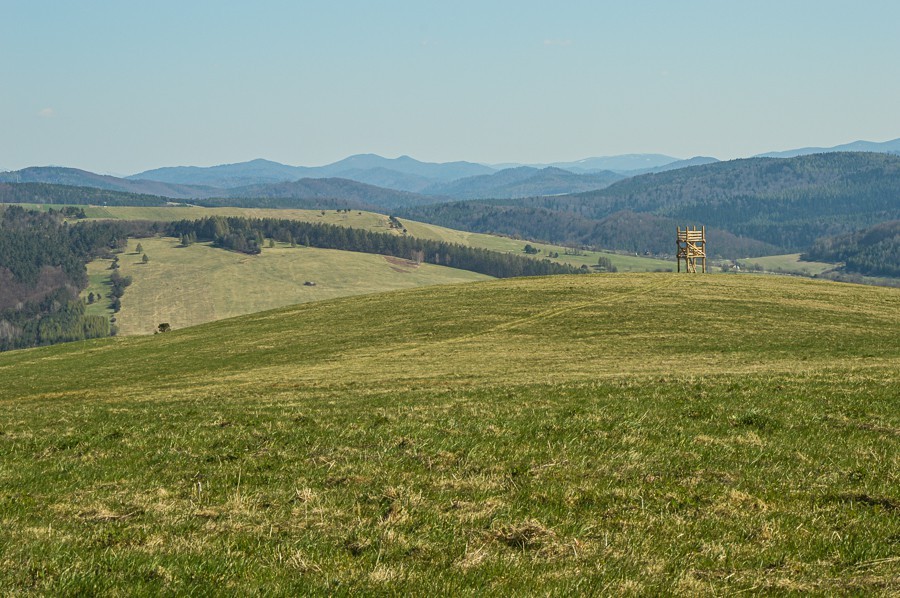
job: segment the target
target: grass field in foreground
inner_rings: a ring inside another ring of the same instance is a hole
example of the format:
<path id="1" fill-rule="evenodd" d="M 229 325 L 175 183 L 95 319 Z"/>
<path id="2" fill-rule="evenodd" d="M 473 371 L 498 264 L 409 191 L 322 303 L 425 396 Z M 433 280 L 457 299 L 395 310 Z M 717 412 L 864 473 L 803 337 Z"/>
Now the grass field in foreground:
<path id="1" fill-rule="evenodd" d="M 391 229 L 386 215 L 366 211 L 308 210 L 240 208 L 207 208 L 195 206 L 125 207 L 80 206 L 89 218 L 160 221 L 165 222 L 183 219 L 197 219 L 212 215 L 257 218 L 278 218 L 347 226 L 380 232 L 399 234 L 396 229 Z M 620 272 L 645 272 L 674 270 L 676 266 L 674 262 L 647 257 L 610 252 L 583 251 L 578 255 L 567 255 L 565 247 L 541 243 L 531 242 L 541 253 L 532 257 L 539 259 L 547 258 L 549 254 L 560 254 L 553 260 L 577 266 L 597 264 L 599 256 L 609 258 Z M 468 232 L 402 219 L 410 235 L 418 238 L 442 241 L 507 253 L 524 254 L 524 245 L 529 242 L 501 236 Z M 26 204 L 31 209 L 44 209 L 61 207 L 39 204 Z"/>
<path id="2" fill-rule="evenodd" d="M 211 247 L 205 242 L 182 247 L 176 238 L 131 239 L 119 262 L 121 275 L 132 276 L 133 284 L 126 289 L 116 323 L 121 335 L 150 334 L 164 321 L 174 328 L 181 328 L 211 321 L 299 303 L 421 286 L 486 280 L 490 277 L 472 272 L 428 264 L 419 264 L 378 255 L 323 249 L 295 247 L 280 243 L 271 249 L 266 243 L 260 255 L 249 255 Z M 100 260 L 90 265 L 89 274 L 109 275 L 110 260 Z M 133 252 L 139 242 L 150 261 L 144 265 L 141 254 Z M 94 287 L 95 276 L 91 276 L 92 284 L 81 294 L 86 296 Z M 102 307 L 110 302 L 104 299 Z"/>
<path id="3" fill-rule="evenodd" d="M 0 354 L 0 593 L 285 594 L 416 593 L 691 595 L 744 593 L 897 595 L 900 585 L 900 291 L 783 277 L 650 274 L 516 279 L 410 290 L 301 305 L 152 336 L 100 340 Z"/>

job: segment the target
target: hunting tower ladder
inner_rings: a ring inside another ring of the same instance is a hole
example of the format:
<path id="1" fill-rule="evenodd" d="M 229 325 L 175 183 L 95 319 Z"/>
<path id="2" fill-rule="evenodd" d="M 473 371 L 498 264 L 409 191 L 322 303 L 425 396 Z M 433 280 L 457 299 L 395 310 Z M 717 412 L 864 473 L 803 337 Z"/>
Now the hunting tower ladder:
<path id="1" fill-rule="evenodd" d="M 677 250 L 678 272 L 681 272 L 681 266 L 682 260 L 684 260 L 686 272 L 693 273 L 697 272 L 696 265 L 699 260 L 703 273 L 706 273 L 706 255 L 705 246 L 706 242 L 705 225 L 699 231 L 695 226 L 690 229 L 677 227 L 677 241 L 676 239 Z"/>

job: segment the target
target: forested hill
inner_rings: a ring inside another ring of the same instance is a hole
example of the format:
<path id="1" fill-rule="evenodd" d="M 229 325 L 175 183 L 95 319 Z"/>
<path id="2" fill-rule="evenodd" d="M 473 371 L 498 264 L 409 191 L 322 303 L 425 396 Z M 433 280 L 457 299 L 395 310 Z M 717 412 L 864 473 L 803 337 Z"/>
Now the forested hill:
<path id="1" fill-rule="evenodd" d="M 844 262 L 843 270 L 848 273 L 875 276 L 900 277 L 900 220 L 883 223 L 857 232 L 817 240 L 803 259 L 831 262 Z"/>
<path id="2" fill-rule="evenodd" d="M 544 241 L 556 244 L 585 246 L 626 251 L 643 254 L 675 255 L 674 234 L 676 225 L 684 226 L 684 222 L 644 212 L 640 213 L 629 210 L 622 210 L 598 219 L 589 218 L 572 211 L 559 211 L 540 207 L 497 205 L 473 201 L 446 203 L 399 210 L 398 214 L 409 219 L 427 222 L 447 227 L 475 232 L 501 234 L 527 239 Z M 710 243 L 710 258 L 731 258 L 768 255 L 781 252 L 779 247 L 747 237 L 741 237 L 723 229 L 711 228 L 707 232 Z"/>
<path id="3" fill-rule="evenodd" d="M 263 208 L 321 209 L 361 209 L 377 211 L 389 211 L 395 207 L 435 202 L 436 198 L 407 192 L 391 190 L 344 179 L 302 179 L 296 182 L 248 186 L 231 190 L 219 189 L 219 197 L 195 198 L 187 203 L 212 207 L 229 206 Z M 0 183 L 0 203 L 68 204 L 79 205 L 142 206 L 161 206 L 174 201 L 168 197 L 97 188 L 43 183 Z"/>
<path id="4" fill-rule="evenodd" d="M 59 212 L 28 211 L 18 206 L 0 208 L 0 351 L 10 349 L 105 336 L 110 333 L 110 323 L 105 317 L 86 315 L 84 303 L 78 298 L 78 293 L 87 283 L 85 263 L 101 253 L 122 245 L 127 235 L 134 232 L 139 225 L 120 222 L 98 222 L 67 225 Z"/>
<path id="5" fill-rule="evenodd" d="M 164 197 L 153 195 L 141 194 L 98 188 L 41 183 L 0 183 L 0 203 L 21 203 L 62 205 L 66 204 L 77 205 L 151 206 L 162 206 L 167 204 L 170 200 Z"/>
<path id="6" fill-rule="evenodd" d="M 527 228 L 529 236 L 556 242 L 576 242 L 606 246 L 603 236 L 589 232 L 602 220 L 623 211 L 633 212 L 686 224 L 704 225 L 787 252 L 806 250 L 818 237 L 848 232 L 900 217 L 900 156 L 872 153 L 830 153 L 786 159 L 758 158 L 717 163 L 630 178 L 598 191 L 564 196 L 527 198 L 511 201 L 469 202 L 405 210 L 405 216 L 456 228 L 512 234 Z M 651 251 L 658 241 L 634 229 L 635 242 Z M 568 221 L 570 232 L 560 231 L 553 223 Z M 539 221 L 548 225 L 538 228 L 535 210 L 540 210 Z"/>
<path id="7" fill-rule="evenodd" d="M 689 205 L 720 205 L 732 200 L 782 198 L 788 202 L 796 201 L 809 195 L 872 197 L 873 206 L 884 193 L 900 190 L 900 155 L 857 152 L 818 154 L 786 159 L 756 158 L 727 161 L 629 178 L 599 191 L 561 197 L 556 205 L 587 205 L 597 212 L 611 213 L 625 207 L 635 210 L 675 215 Z M 807 212 L 815 211 L 822 206 L 805 206 Z"/>
<path id="8" fill-rule="evenodd" d="M 371 209 L 389 210 L 398 207 L 424 204 L 438 201 L 434 198 L 414 193 L 383 188 L 342 178 L 329 178 L 319 179 L 305 178 L 294 182 L 250 186 L 227 190 L 221 190 L 226 197 L 250 200 L 263 199 L 268 200 L 335 200 L 349 205 L 336 207 L 360 207 Z M 237 202 L 246 207 L 275 207 L 277 206 L 261 206 L 259 201 Z M 289 201 L 285 201 L 279 207 L 296 207 Z"/>
<path id="9" fill-rule="evenodd" d="M 564 193 L 601 189 L 626 177 L 610 171 L 580 174 L 557 168 L 551 167 L 540 169 L 523 166 L 504 170 L 491 174 L 469 177 L 446 183 L 434 184 L 422 190 L 424 194 L 450 197 L 458 199 L 495 198 L 519 198 L 532 196 L 553 195 Z"/>
<path id="10" fill-rule="evenodd" d="M 158 181 L 132 180 L 106 175 L 102 175 L 74 168 L 52 167 L 30 167 L 18 171 L 0 172 L 0 183 L 41 183 L 71 186 L 86 187 L 131 193 L 156 195 L 177 199 L 183 199 L 214 196 L 219 192 L 215 188 L 172 184 Z"/>

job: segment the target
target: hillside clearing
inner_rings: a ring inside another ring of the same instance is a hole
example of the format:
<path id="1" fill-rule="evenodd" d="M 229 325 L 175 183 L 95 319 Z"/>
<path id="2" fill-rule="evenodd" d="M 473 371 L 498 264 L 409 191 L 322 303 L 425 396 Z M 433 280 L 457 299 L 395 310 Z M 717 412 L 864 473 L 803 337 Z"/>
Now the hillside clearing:
<path id="1" fill-rule="evenodd" d="M 814 276 L 819 275 L 827 271 L 834 269 L 837 265 L 823 262 L 805 261 L 800 259 L 801 254 L 798 253 L 794 254 L 778 255 L 743 259 L 737 261 L 743 267 L 752 266 L 756 266 L 767 272 L 773 272 L 797 274 L 808 276 Z"/>
<path id="2" fill-rule="evenodd" d="M 165 322 L 178 329 L 207 322 L 299 303 L 421 286 L 487 280 L 491 278 L 477 273 L 428 264 L 421 264 L 378 255 L 276 244 L 274 248 L 266 246 L 259 255 L 249 255 L 214 248 L 203 242 L 182 247 L 176 238 L 131 239 L 124 253 L 120 255 L 120 274 L 134 278 L 122 299 L 122 310 L 116 315 L 120 335 L 152 334 L 159 324 Z M 98 260 L 99 264 L 91 266 L 90 272 L 107 271 L 109 260 Z M 150 260 L 146 265 L 134 250 L 139 242 Z"/>

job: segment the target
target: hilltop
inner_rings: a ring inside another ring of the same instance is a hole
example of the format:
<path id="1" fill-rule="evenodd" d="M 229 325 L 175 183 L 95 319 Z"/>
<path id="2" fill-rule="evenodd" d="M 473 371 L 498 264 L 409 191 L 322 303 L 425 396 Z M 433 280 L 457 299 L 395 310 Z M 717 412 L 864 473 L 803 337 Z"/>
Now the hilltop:
<path id="1" fill-rule="evenodd" d="M 900 154 L 900 138 L 883 142 L 873 142 L 861 140 L 845 144 L 829 147 L 808 147 L 789 150 L 769 152 L 758 155 L 757 157 L 787 158 L 820 153 L 843 152 L 874 152 L 883 153 Z"/>
<path id="2" fill-rule="evenodd" d="M 603 587 L 614 593 L 806 592 L 887 595 L 897 592 L 896 513 L 900 505 L 900 411 L 896 391 L 900 366 L 900 290 L 774 277 L 655 274 L 512 279 L 316 302 L 147 337 L 101 340 L 0 354 L 0 456 L 4 462 L 0 540 L 6 548 L 0 586 L 12 592 L 199 593 L 220 586 L 241 594 L 263 586 L 271 593 L 523 593 L 572 594 Z M 703 297 L 683 311 L 672 298 Z"/>

